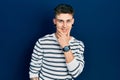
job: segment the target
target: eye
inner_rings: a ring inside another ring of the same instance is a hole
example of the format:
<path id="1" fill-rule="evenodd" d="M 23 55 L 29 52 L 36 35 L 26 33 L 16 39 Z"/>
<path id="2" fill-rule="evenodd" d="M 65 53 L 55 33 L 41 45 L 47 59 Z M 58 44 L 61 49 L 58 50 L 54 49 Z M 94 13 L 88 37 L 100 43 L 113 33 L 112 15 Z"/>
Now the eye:
<path id="1" fill-rule="evenodd" d="M 72 20 L 67 20 L 67 23 L 70 23 L 71 21 Z"/>
<path id="2" fill-rule="evenodd" d="M 58 20 L 59 23 L 62 23 L 64 21 L 62 20 Z"/>

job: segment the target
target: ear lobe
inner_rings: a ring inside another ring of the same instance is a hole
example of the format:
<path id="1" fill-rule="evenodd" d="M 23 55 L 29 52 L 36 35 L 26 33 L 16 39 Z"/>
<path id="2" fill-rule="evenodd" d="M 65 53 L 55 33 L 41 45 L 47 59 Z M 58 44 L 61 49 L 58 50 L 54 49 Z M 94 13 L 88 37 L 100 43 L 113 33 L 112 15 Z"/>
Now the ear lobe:
<path id="1" fill-rule="evenodd" d="M 56 23 L 56 19 L 54 17 L 53 22 L 55 25 Z"/>
<path id="2" fill-rule="evenodd" d="M 74 23 L 74 17 L 72 23 L 73 25 Z"/>

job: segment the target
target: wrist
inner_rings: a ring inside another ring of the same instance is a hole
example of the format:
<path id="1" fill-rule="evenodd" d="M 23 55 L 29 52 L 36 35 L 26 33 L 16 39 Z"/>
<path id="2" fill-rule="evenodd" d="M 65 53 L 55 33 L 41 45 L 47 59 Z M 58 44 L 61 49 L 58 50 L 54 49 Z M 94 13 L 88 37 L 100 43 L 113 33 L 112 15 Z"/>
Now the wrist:
<path id="1" fill-rule="evenodd" d="M 65 44 L 60 46 L 63 48 L 66 46 L 69 46 L 69 44 Z"/>
<path id="2" fill-rule="evenodd" d="M 66 46 L 62 48 L 63 52 L 69 52 L 71 50 L 69 45 L 67 46 Z"/>

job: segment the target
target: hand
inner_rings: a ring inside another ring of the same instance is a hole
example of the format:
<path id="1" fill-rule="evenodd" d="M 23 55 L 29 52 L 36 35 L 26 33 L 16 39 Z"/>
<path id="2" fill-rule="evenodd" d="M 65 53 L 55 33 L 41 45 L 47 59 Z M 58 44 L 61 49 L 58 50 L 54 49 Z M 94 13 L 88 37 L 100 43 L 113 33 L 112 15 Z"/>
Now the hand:
<path id="1" fill-rule="evenodd" d="M 37 77 L 33 77 L 35 78 L 30 78 L 30 80 L 39 80 L 39 78 Z"/>
<path id="2" fill-rule="evenodd" d="M 62 48 L 64 48 L 64 47 L 69 45 L 69 42 L 70 38 L 69 33 L 67 34 L 63 33 L 61 30 L 60 28 L 59 31 L 58 29 L 56 35 L 59 43 Z"/>

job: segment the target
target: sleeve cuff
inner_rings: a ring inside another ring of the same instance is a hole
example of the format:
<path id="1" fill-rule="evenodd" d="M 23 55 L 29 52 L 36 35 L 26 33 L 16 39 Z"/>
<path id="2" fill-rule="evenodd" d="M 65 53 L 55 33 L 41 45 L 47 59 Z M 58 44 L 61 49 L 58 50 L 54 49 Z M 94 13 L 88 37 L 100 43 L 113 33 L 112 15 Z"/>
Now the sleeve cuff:
<path id="1" fill-rule="evenodd" d="M 38 74 L 29 73 L 29 78 L 39 77 L 38 76 Z"/>
<path id="2" fill-rule="evenodd" d="M 73 71 L 79 64 L 79 63 L 75 58 L 69 63 L 65 63 L 67 64 L 68 70 Z"/>

